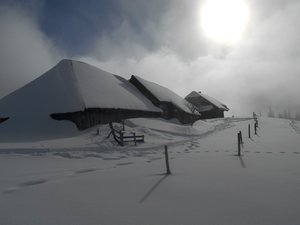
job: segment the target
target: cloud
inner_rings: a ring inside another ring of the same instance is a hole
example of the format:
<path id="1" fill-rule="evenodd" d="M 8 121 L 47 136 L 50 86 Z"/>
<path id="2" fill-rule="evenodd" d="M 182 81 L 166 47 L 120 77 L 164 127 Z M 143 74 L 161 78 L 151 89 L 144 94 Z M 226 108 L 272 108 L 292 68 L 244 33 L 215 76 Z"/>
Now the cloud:
<path id="1" fill-rule="evenodd" d="M 215 43 L 205 37 L 200 28 L 199 14 L 202 1 L 186 1 L 176 0 L 152 1 L 114 0 L 112 6 L 117 14 L 111 15 L 112 21 L 102 29 L 91 33 L 93 42 L 84 43 L 79 47 L 85 49 L 86 54 L 74 55 L 61 45 L 59 50 L 51 44 L 57 42 L 41 31 L 38 16 L 33 16 L 24 9 L 1 7 L 0 22 L 1 35 L 0 40 L 0 46 L 1 52 L 0 65 L 3 69 L 0 76 L 1 82 L 0 96 L 20 86 L 38 76 L 54 65 L 61 57 L 61 52 L 67 51 L 65 55 L 88 62 L 108 71 L 128 78 L 134 74 L 167 87 L 184 97 L 192 90 L 201 91 L 218 99 L 228 105 L 231 109 L 229 115 L 251 115 L 252 111 L 261 112 L 266 112 L 270 105 L 279 113 L 288 108 L 300 112 L 299 88 L 300 76 L 300 49 L 297 44 L 300 39 L 300 33 L 297 28 L 300 24 L 300 3 L 295 0 L 288 1 L 280 0 L 247 0 L 251 10 L 251 21 L 241 41 L 234 46 L 226 46 Z M 97 13 L 92 13 L 93 27 L 97 27 L 97 21 L 105 19 L 105 17 L 97 17 Z M 64 27 L 63 31 L 68 32 L 68 27 Z M 76 27 L 79 35 L 81 27 Z M 89 13 L 86 7 L 83 13 Z"/>
<path id="2" fill-rule="evenodd" d="M 58 61 L 59 55 L 57 51 L 50 41 L 39 29 L 37 22 L 35 21 L 36 16 L 17 6 L 13 7 L 5 5 L 0 5 L 0 29 L 1 33 L 0 38 L 0 66 L 1 70 L 0 75 L 0 98 L 32 80 L 40 75 L 50 68 Z"/>
<path id="3" fill-rule="evenodd" d="M 173 2 L 161 18 L 160 23 L 152 24 L 148 21 L 146 27 L 156 46 L 153 50 L 145 48 L 141 42 L 134 40 L 134 30 L 128 20 L 109 34 L 112 36 L 102 35 L 94 47 L 95 51 L 90 52 L 91 58 L 85 58 L 85 60 L 109 71 L 128 77 L 132 74 L 136 74 L 165 86 L 184 96 L 193 90 L 200 90 L 224 102 L 232 109 L 230 113 L 234 114 L 251 115 L 252 111 L 261 111 L 266 112 L 271 104 L 279 112 L 285 109 L 300 110 L 299 90 L 298 86 L 300 79 L 300 49 L 297 42 L 300 38 L 300 32 L 297 28 L 300 24 L 300 3 L 293 1 L 288 2 L 279 0 L 263 2 L 254 0 L 249 3 L 252 10 L 252 19 L 249 27 L 243 38 L 237 45 L 229 47 L 215 44 L 205 38 L 197 26 L 197 15 L 199 8 L 199 3 L 178 1 Z M 114 37 L 119 37 L 117 43 Z M 110 57 L 105 57 L 106 53 Z"/>

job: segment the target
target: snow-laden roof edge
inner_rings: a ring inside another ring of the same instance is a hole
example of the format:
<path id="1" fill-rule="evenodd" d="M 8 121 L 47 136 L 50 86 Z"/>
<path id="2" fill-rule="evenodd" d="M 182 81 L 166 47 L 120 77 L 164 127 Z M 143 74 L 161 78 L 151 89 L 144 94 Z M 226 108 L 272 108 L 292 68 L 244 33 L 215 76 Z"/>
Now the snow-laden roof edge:
<path id="1" fill-rule="evenodd" d="M 172 103 L 179 108 L 184 111 L 191 114 L 196 114 L 191 111 L 191 103 L 190 103 L 186 100 L 171 90 L 165 87 L 153 82 L 144 79 L 138 76 L 134 75 L 132 75 L 132 77 L 139 81 L 152 95 L 160 101 L 163 102 L 170 102 Z"/>

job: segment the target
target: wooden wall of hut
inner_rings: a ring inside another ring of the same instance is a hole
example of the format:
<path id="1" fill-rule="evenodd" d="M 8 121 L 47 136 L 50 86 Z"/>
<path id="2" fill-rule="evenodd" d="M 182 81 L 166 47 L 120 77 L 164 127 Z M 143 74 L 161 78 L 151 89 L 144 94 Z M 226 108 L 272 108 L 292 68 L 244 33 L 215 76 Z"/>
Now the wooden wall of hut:
<path id="1" fill-rule="evenodd" d="M 224 111 L 214 107 L 214 108 L 210 110 L 205 112 L 201 112 L 201 119 L 205 119 L 218 118 L 224 118 Z"/>
<path id="2" fill-rule="evenodd" d="M 201 119 L 201 116 L 196 114 L 188 113 L 184 111 L 170 102 L 160 102 L 159 108 L 160 107 L 163 111 L 163 118 L 168 119 L 176 118 L 177 119 L 183 124 L 191 124 L 195 122 L 197 120 Z"/>
<path id="3" fill-rule="evenodd" d="M 93 108 L 89 108 L 82 111 L 63 113 L 55 113 L 50 115 L 52 119 L 59 120 L 67 120 L 72 122 L 76 124 L 76 125 L 79 130 L 83 130 L 89 128 L 98 124 L 106 124 L 110 122 L 120 122 L 125 119 L 134 118 L 139 118 L 143 117 L 148 118 L 155 118 L 162 117 L 162 112 L 153 112 L 136 110 L 116 109 L 105 109 Z"/>

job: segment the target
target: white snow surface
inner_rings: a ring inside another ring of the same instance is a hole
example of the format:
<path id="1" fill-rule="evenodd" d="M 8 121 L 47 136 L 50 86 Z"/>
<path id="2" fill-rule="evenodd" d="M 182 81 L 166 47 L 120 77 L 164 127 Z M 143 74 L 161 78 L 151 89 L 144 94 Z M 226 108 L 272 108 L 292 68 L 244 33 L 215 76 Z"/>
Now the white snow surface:
<path id="1" fill-rule="evenodd" d="M 40 77 L 12 93 L 0 100 L 0 117 L 9 117 L 14 118 L 20 115 L 48 115 L 54 113 L 80 111 L 86 108 L 112 108 L 131 109 L 157 112 L 162 110 L 156 107 L 135 88 L 130 82 L 119 76 L 111 74 L 88 64 L 82 62 L 71 60 L 63 60 L 54 67 Z"/>
<path id="2" fill-rule="evenodd" d="M 86 145 L 65 144 L 74 147 L 60 149 L 59 145 L 53 146 L 61 141 L 52 139 L 48 146 L 38 149 L 30 148 L 30 145 L 16 148 L 17 143 L 0 143 L 0 224 L 10 225 L 29 224 L 34 225 L 73 224 L 96 225 L 100 224 L 127 225 L 153 224 L 158 225 L 191 225 L 200 224 L 213 225 L 217 224 L 228 225 L 236 224 L 247 225 L 267 225 L 300 224 L 299 206 L 300 184 L 300 139 L 300 122 L 270 118 L 259 118 L 259 128 L 256 136 L 253 131 L 254 120 L 234 118 L 227 118 L 196 122 L 192 127 L 180 126 L 177 122 L 151 119 L 135 119 L 126 121 L 126 132 L 134 131 L 145 134 L 146 144 L 128 144 L 124 147 L 117 147 L 112 140 L 109 145 L 104 139 L 107 126 L 100 126 L 100 136 L 95 135 L 95 129 L 71 136 L 80 143 L 85 139 Z M 168 145 L 171 171 L 171 175 L 165 175 L 165 161 L 163 153 L 165 143 Z M 241 157 L 237 157 L 237 134 L 242 130 L 244 144 Z M 248 124 L 251 124 L 251 140 L 248 136 Z M 31 142 L 33 147 L 37 142 Z"/>
<path id="3" fill-rule="evenodd" d="M 180 96 L 175 93 L 169 89 L 153 82 L 149 81 L 146 80 L 137 76 L 134 76 L 137 80 L 145 86 L 159 101 L 162 101 L 171 102 L 178 107 L 184 111 L 190 113 L 192 113 L 189 106 L 191 104 L 190 103 Z"/>
<path id="4" fill-rule="evenodd" d="M 222 109 L 226 111 L 228 111 L 229 110 L 227 106 L 214 98 L 205 94 L 194 91 L 192 91 L 188 96 L 187 94 L 186 98 L 191 97 L 195 98 L 196 97 L 201 97 L 205 99 L 211 103 L 218 108 Z M 205 111 L 205 109 L 202 110 Z M 209 110 L 208 108 L 207 110 Z"/>

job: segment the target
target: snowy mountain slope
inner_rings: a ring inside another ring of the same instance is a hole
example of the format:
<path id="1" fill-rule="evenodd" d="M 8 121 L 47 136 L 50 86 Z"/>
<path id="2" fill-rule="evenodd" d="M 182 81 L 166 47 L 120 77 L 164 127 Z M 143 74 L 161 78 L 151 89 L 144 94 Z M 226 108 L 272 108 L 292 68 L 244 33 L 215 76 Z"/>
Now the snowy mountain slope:
<path id="1" fill-rule="evenodd" d="M 129 225 L 152 224 L 192 225 L 197 224 L 215 224 L 230 225 L 234 224 L 253 225 L 267 225 L 300 224 L 299 208 L 300 182 L 299 178 L 300 170 L 300 136 L 292 127 L 290 121 L 260 117 L 258 135 L 254 135 L 251 128 L 251 139 L 247 138 L 247 124 L 254 125 L 252 120 L 238 120 L 214 121 L 227 127 L 207 136 L 195 137 L 181 144 L 169 146 L 170 163 L 172 175 L 164 176 L 165 167 L 163 154 L 163 147 L 147 151 L 134 147 L 117 151 L 90 152 L 83 158 L 78 156 L 76 152 L 68 154 L 43 154 L 39 156 L 23 155 L 0 155 L 0 214 L 1 222 L 8 225 L 27 224 L 62 224 L 66 225 L 77 224 L 93 225 L 100 224 Z M 236 157 L 236 133 L 241 130 L 243 134 L 244 144 L 241 157 Z M 168 125 L 163 125 L 165 130 Z"/>

